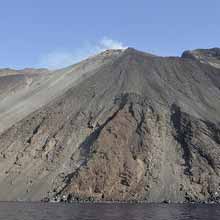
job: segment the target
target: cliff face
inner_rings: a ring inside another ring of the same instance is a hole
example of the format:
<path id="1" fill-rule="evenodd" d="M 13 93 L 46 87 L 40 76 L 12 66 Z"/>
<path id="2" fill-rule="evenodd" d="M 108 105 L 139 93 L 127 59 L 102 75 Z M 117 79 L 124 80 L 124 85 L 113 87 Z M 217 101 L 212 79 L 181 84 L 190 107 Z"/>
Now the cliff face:
<path id="1" fill-rule="evenodd" d="M 208 64 L 204 64 L 188 57 L 184 58 L 165 58 L 149 55 L 130 48 L 124 51 L 108 51 L 69 68 L 49 74 L 48 80 L 39 80 L 37 86 L 31 85 L 27 92 L 18 93 L 18 99 L 27 104 L 28 108 L 23 109 L 17 104 L 7 104 L 14 99 L 13 95 L 5 96 L 5 101 L 0 102 L 0 118 L 1 123 L 0 148 L 0 167 L 2 171 L 0 178 L 0 200 L 39 200 L 45 197 L 53 198 L 55 196 L 72 199 L 119 200 L 145 200 L 151 202 L 158 202 L 169 200 L 174 202 L 193 201 L 207 201 L 217 197 L 220 192 L 219 166 L 220 162 L 220 70 Z M 33 105 L 39 100 L 39 92 L 42 96 L 45 91 L 42 105 Z M 11 115 L 10 123 L 2 119 Z"/>

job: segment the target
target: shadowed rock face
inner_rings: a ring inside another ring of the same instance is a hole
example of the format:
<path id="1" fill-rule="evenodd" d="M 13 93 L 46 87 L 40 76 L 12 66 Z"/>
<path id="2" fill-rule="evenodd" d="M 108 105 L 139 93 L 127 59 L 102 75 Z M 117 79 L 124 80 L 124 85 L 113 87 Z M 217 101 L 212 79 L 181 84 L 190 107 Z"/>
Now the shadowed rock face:
<path id="1" fill-rule="evenodd" d="M 207 201 L 212 199 L 220 193 L 220 180 L 219 176 L 220 152 L 220 69 L 188 58 L 163 58 L 140 52 L 130 48 L 123 51 L 107 51 L 78 64 L 50 74 L 26 90 L 18 93 L 16 98 L 29 107 L 24 109 L 17 104 L 10 104 L 15 95 L 5 96 L 6 102 L 0 102 L 0 119 L 9 115 L 11 119 L 10 124 L 2 125 L 2 131 L 0 137 L 0 168 L 2 172 L 0 176 L 0 200 L 39 200 L 45 197 L 51 198 L 56 196 L 74 199 L 115 200 L 145 200 L 151 202 L 160 202 L 166 200 L 170 200 L 174 202 L 195 201 Z M 37 106 L 29 104 L 38 101 L 43 94 L 43 105 Z M 11 112 L 17 116 L 12 117 Z"/>

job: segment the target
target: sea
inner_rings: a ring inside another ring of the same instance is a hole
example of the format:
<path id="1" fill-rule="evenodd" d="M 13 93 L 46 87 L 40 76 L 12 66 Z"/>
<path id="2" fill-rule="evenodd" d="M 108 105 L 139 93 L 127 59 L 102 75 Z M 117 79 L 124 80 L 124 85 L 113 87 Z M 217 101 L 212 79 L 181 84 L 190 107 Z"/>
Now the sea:
<path id="1" fill-rule="evenodd" d="M 0 220 L 220 220 L 220 206 L 215 204 L 211 205 L 203 204 L 142 204 L 98 203 L 88 204 L 90 203 L 76 204 L 52 203 L 36 203 L 14 202 L 0 202 Z"/>

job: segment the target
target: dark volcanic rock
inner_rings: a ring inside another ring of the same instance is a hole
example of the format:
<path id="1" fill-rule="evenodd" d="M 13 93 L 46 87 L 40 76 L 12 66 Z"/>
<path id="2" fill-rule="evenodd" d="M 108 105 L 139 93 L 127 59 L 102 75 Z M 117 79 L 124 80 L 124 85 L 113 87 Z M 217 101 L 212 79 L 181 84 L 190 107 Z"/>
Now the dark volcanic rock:
<path id="1" fill-rule="evenodd" d="M 0 137 L 0 165 L 2 172 L 0 179 L 0 200 L 28 199 L 33 200 L 40 200 L 44 198 L 56 198 L 72 201 L 136 201 L 159 202 L 167 201 L 172 202 L 197 202 L 218 200 L 220 181 L 219 173 L 220 169 L 220 125 L 219 121 L 220 111 L 220 69 L 204 64 L 193 59 L 179 58 L 163 58 L 140 52 L 130 48 L 124 51 L 108 51 L 62 71 L 58 72 L 48 80 L 51 90 L 58 95 L 46 103 L 17 122 L 10 128 L 3 130 Z M 67 89 L 63 91 L 64 84 L 55 84 L 61 86 L 62 90 L 57 87 L 52 87 L 56 82 L 72 82 Z M 72 80 L 76 73 L 81 74 L 81 78 L 76 81 Z M 33 89 L 33 101 L 38 96 Z M 4 102 L 0 103 L 0 107 L 4 107 Z M 17 108 L 13 107 L 15 113 Z"/>

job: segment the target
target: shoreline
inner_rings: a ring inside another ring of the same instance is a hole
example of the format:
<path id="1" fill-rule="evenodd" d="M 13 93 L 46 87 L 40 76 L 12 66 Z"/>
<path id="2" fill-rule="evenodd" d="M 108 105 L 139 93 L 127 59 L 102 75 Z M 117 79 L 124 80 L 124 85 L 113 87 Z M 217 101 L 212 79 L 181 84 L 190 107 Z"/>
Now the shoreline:
<path id="1" fill-rule="evenodd" d="M 163 202 L 154 202 L 140 201 L 136 202 L 126 201 L 125 202 L 121 201 L 93 201 L 95 202 L 87 201 L 81 201 L 63 202 L 54 202 L 48 201 L 50 202 L 40 201 L 0 201 L 0 205 L 2 203 L 26 203 L 51 204 L 60 204 L 64 205 L 77 204 L 130 204 L 128 205 L 132 204 L 136 205 L 140 204 L 153 205 L 220 205 L 220 203 L 218 202 L 205 202 L 207 201 L 201 202 L 169 202 L 171 203 Z"/>

